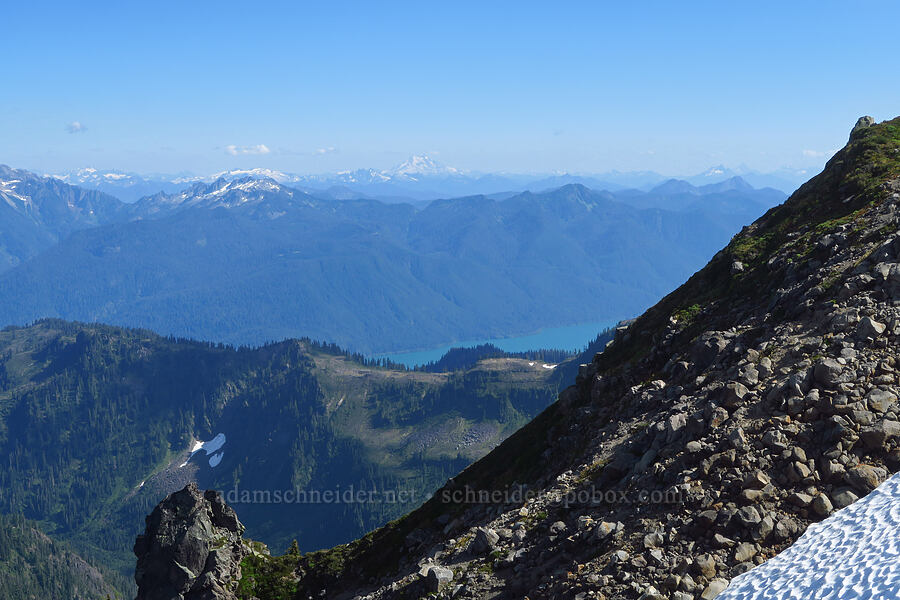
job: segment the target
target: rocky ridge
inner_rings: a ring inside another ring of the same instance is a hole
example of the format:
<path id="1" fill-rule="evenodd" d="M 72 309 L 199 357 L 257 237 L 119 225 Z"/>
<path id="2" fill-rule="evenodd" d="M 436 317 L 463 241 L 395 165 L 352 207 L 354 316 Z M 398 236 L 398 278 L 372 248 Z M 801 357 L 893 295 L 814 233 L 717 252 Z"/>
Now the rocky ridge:
<path id="1" fill-rule="evenodd" d="M 791 544 L 811 524 L 864 496 L 900 466 L 900 361 L 896 349 L 900 333 L 900 119 L 878 124 L 861 118 L 847 146 L 835 155 L 822 173 L 737 236 L 698 273 L 629 326 L 621 328 L 611 346 L 581 367 L 575 384 L 560 395 L 560 400 L 488 455 L 452 480 L 419 510 L 351 544 L 298 558 L 295 569 L 297 597 L 380 599 L 432 596 L 441 598 L 712 599 L 724 589 L 731 578 L 764 562 Z"/>
<path id="2" fill-rule="evenodd" d="M 147 518 L 146 532 L 135 541 L 134 552 L 138 559 L 135 577 L 138 588 L 137 600 L 228 600 L 237 598 L 235 591 L 241 576 L 241 561 L 250 551 L 241 538 L 244 528 L 233 511 L 215 491 L 202 492 L 192 483 L 182 490 L 169 495 Z"/>

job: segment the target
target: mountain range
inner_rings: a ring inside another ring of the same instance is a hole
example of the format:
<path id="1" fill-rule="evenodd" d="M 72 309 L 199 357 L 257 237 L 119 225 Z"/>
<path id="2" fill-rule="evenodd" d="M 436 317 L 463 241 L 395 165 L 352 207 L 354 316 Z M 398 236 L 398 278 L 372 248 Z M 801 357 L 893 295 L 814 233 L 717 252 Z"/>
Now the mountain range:
<path id="1" fill-rule="evenodd" d="M 622 172 L 613 171 L 597 174 L 532 174 L 471 172 L 442 165 L 429 156 L 413 156 L 390 169 L 357 169 L 323 174 L 301 175 L 268 168 L 235 169 L 207 175 L 178 174 L 174 175 L 143 175 L 131 172 L 85 168 L 62 173 L 54 176 L 65 183 L 104 192 L 129 202 L 160 192 L 175 193 L 195 183 L 212 183 L 218 179 L 265 178 L 323 197 L 342 199 L 367 197 L 389 202 L 401 201 L 414 203 L 465 195 L 509 194 L 525 190 L 539 192 L 569 184 L 579 184 L 593 189 L 613 191 L 636 188 L 645 191 L 671 178 L 651 171 Z M 697 174 L 678 178 L 697 186 L 712 184 L 739 176 L 757 188 L 772 187 L 788 194 L 810 175 L 804 169 L 782 169 L 767 174 L 744 167 L 733 169 L 718 165 Z"/>
<path id="2" fill-rule="evenodd" d="M 574 183 L 540 193 L 526 192 L 498 197 L 472 196 L 433 201 L 423 207 L 365 199 L 323 198 L 266 178 L 217 179 L 170 194 L 159 193 L 128 204 L 99 192 L 85 190 L 19 170 L 0 166 L 0 209 L 9 215 L 0 220 L 0 248 L 7 269 L 0 271 L 0 322 L 17 325 L 48 317 L 150 328 L 161 333 L 247 345 L 300 336 L 328 340 L 360 352 L 383 352 L 425 348 L 465 339 L 484 339 L 532 332 L 543 327 L 615 320 L 637 314 L 701 265 L 744 224 L 784 198 L 776 189 L 754 189 L 738 177 L 702 187 L 670 180 L 649 191 L 596 191 Z"/>

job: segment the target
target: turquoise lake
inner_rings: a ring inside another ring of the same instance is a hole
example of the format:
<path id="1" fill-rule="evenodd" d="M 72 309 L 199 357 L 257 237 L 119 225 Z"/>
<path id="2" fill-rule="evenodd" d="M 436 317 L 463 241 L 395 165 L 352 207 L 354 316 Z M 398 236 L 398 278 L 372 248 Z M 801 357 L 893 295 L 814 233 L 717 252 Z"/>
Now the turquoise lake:
<path id="1" fill-rule="evenodd" d="M 396 353 L 378 354 L 375 358 L 384 358 L 411 367 L 423 365 L 438 360 L 452 348 L 471 347 L 489 343 L 507 352 L 522 352 L 541 349 L 558 349 L 576 351 L 583 350 L 602 330 L 616 326 L 617 320 L 543 329 L 533 334 L 517 337 L 488 339 L 456 342 L 448 345 L 426 350 Z"/>

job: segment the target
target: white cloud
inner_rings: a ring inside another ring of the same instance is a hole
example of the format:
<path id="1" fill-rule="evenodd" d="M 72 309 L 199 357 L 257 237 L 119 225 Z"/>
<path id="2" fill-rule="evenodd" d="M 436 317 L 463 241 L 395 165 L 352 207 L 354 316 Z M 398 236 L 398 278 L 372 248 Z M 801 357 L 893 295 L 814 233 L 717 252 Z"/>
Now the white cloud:
<path id="1" fill-rule="evenodd" d="M 803 156 L 810 158 L 820 158 L 826 156 L 825 152 L 807 149 L 804 149 L 802 152 Z"/>
<path id="2" fill-rule="evenodd" d="M 66 126 L 67 133 L 73 134 L 83 132 L 87 129 L 83 124 L 78 121 L 73 121 Z"/>
<path id="3" fill-rule="evenodd" d="M 269 154 L 271 151 L 266 145 L 262 144 L 250 146 L 243 146 L 229 145 L 225 147 L 225 152 L 230 155 L 234 156 L 243 155 L 260 155 Z"/>
<path id="4" fill-rule="evenodd" d="M 334 147 L 328 147 L 326 148 L 319 148 L 315 150 L 315 154 L 321 155 L 328 154 L 336 152 L 336 148 Z"/>

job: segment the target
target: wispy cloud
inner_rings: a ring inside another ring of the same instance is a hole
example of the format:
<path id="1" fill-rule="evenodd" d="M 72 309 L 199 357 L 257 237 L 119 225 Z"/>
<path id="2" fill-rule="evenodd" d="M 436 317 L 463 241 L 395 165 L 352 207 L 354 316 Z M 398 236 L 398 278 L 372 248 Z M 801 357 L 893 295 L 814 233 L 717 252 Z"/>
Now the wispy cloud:
<path id="1" fill-rule="evenodd" d="M 66 131 L 71 134 L 79 133 L 83 132 L 87 129 L 81 122 L 77 121 L 73 121 L 66 126 Z"/>
<path id="2" fill-rule="evenodd" d="M 802 153 L 804 157 L 813 158 L 820 158 L 826 156 L 826 153 L 822 151 L 818 151 L 809 149 L 803 149 Z"/>
<path id="3" fill-rule="evenodd" d="M 263 155 L 271 153 L 271 151 L 265 144 L 257 144 L 259 145 L 247 146 L 243 146 L 229 145 L 225 147 L 225 152 L 230 155 L 234 156 L 243 155 Z"/>
<path id="4" fill-rule="evenodd" d="M 328 154 L 333 153 L 337 151 L 335 147 L 328 147 L 326 148 L 319 148 L 315 150 L 315 154 L 320 155 Z"/>

